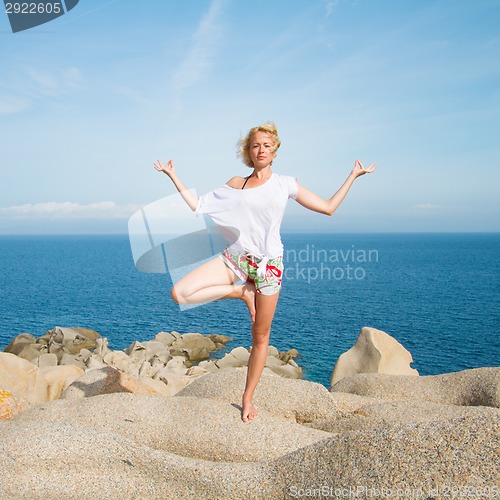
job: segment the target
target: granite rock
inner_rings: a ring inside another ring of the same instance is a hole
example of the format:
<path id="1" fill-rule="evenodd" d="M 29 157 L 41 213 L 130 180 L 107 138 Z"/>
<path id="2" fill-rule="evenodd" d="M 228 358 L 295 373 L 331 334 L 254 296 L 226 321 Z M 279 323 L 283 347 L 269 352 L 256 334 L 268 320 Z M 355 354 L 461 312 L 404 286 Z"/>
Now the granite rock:
<path id="1" fill-rule="evenodd" d="M 381 373 L 397 375 L 411 375 L 418 376 L 418 371 L 410 367 L 413 360 L 411 354 L 398 342 L 392 337 L 383 331 L 368 327 L 363 327 L 360 332 L 356 342 L 353 347 L 339 357 L 335 365 L 332 373 L 330 385 L 332 386 L 342 378 L 354 375 L 358 373 Z"/>
<path id="2" fill-rule="evenodd" d="M 263 374 L 255 392 L 253 400 L 256 408 L 300 423 L 339 417 L 342 413 L 335 401 L 324 386 L 308 381 L 287 379 L 282 377 Z M 220 370 L 214 373 L 210 373 L 196 380 L 176 395 L 177 398 L 182 396 L 209 398 L 233 404 L 240 405 L 246 377 L 246 368 L 235 368 L 227 370 Z"/>
<path id="3" fill-rule="evenodd" d="M 486 367 L 439 375 L 414 377 L 378 374 L 359 374 L 342 379 L 331 388 L 332 392 L 343 392 L 378 398 L 386 400 L 412 400 L 427 401 L 442 404 L 468 406 L 485 406 L 500 407 L 500 367 Z"/>

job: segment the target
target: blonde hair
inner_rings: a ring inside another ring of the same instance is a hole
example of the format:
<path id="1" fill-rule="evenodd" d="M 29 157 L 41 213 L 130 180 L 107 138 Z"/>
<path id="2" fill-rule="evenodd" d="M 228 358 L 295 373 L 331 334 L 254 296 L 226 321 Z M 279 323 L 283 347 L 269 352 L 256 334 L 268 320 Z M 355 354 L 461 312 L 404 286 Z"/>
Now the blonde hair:
<path id="1" fill-rule="evenodd" d="M 281 144 L 276 125 L 272 122 L 265 122 L 267 123 L 251 128 L 247 135 L 239 140 L 237 148 L 237 156 L 241 157 L 244 164 L 253 169 L 253 164 L 250 158 L 249 150 L 250 148 L 250 143 L 254 134 L 258 132 L 263 132 L 270 135 L 274 146 L 273 151 L 276 153 Z"/>

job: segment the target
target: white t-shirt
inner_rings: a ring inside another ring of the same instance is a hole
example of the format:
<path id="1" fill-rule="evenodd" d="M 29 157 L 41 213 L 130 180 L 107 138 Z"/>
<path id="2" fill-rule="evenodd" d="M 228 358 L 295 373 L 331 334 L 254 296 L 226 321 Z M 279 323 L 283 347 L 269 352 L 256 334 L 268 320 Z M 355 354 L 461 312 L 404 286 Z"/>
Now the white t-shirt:
<path id="1" fill-rule="evenodd" d="M 280 226 L 289 197 L 295 199 L 298 193 L 298 186 L 296 178 L 273 173 L 265 183 L 257 187 L 244 189 L 231 187 L 226 184 L 200 197 L 195 212 L 197 214 L 208 214 L 220 228 L 226 228 L 235 235 L 229 249 L 239 253 L 244 252 L 265 261 L 283 255 L 283 246 L 280 235 Z"/>

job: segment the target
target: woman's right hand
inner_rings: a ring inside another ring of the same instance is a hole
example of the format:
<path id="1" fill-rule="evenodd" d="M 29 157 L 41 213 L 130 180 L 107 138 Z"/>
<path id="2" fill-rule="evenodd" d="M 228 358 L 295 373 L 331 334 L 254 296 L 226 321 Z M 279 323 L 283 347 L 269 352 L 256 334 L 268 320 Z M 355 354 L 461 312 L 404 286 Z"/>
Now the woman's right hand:
<path id="1" fill-rule="evenodd" d="M 158 159 L 156 163 L 154 163 L 154 167 L 157 171 L 162 172 L 169 176 L 171 178 L 176 174 L 174 165 L 172 160 L 169 160 L 164 166 L 163 163 L 159 160 Z"/>

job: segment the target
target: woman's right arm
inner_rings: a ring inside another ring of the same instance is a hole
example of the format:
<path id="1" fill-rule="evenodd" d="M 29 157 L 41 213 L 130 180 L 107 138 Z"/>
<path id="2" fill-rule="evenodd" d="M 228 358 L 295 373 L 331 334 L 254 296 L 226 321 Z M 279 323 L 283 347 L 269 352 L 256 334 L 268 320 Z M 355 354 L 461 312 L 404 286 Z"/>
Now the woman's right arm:
<path id="1" fill-rule="evenodd" d="M 180 194 L 191 210 L 195 211 L 198 203 L 198 197 L 196 196 L 187 189 L 177 176 L 174 165 L 172 160 L 169 160 L 164 166 L 160 160 L 156 160 L 158 161 L 154 165 L 154 167 L 157 171 L 165 173 L 172 181 Z"/>

